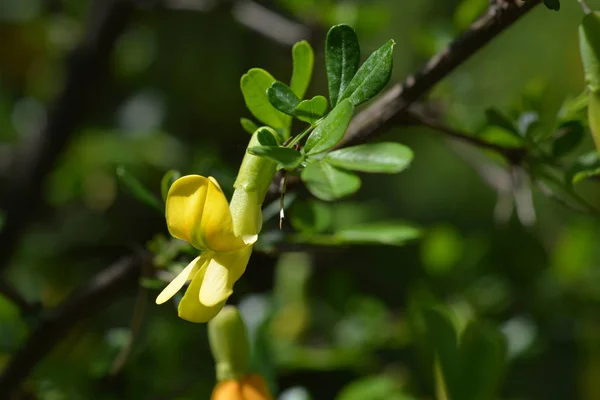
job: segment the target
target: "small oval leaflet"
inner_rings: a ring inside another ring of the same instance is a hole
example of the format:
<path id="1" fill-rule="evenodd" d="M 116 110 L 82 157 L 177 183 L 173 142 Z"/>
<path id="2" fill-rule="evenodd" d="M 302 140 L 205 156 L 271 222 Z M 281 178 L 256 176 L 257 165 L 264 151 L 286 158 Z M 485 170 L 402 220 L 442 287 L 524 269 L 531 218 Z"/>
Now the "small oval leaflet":
<path id="1" fill-rule="evenodd" d="M 367 144 L 355 146 L 348 148 L 333 151 L 327 155 L 326 160 L 333 165 L 339 168 L 372 173 L 397 173 L 407 168 L 410 164 L 413 158 L 413 153 L 411 149 L 398 143 L 390 142 L 380 142 L 382 143 Z"/>

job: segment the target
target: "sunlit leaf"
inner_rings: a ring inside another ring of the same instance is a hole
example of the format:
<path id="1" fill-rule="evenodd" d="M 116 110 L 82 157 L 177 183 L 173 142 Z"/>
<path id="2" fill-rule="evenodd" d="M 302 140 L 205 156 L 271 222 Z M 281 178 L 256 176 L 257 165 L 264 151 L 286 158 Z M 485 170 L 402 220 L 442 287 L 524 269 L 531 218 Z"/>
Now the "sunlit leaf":
<path id="1" fill-rule="evenodd" d="M 337 103 L 341 100 L 341 95 L 349 84 L 356 73 L 360 62 L 360 49 L 358 39 L 353 29 L 349 25 L 340 24 L 332 27 L 327 34 L 326 43 L 326 67 L 331 107 L 335 107 Z"/>
<path id="2" fill-rule="evenodd" d="M 367 144 L 336 150 L 328 154 L 326 158 L 328 162 L 335 166 L 340 168 L 358 171 L 374 173 L 397 173 L 407 168 L 410 164 L 413 158 L 413 153 L 411 149 L 398 143 L 388 142 Z"/>
<path id="3" fill-rule="evenodd" d="M 370 99 L 379 93 L 388 82 L 391 76 L 393 61 L 393 49 L 395 45 L 394 40 L 390 40 L 370 55 L 369 57 L 358 70 L 338 100 L 339 101 L 349 98 L 353 105 L 357 106 Z"/>
<path id="4" fill-rule="evenodd" d="M 300 101 L 294 93 L 290 87 L 281 82 L 274 82 L 267 90 L 267 96 L 269 101 L 273 107 L 282 112 L 289 115 L 294 115 L 295 108 L 299 105 Z"/>
<path id="5" fill-rule="evenodd" d="M 304 150 L 307 155 L 314 155 L 328 150 L 334 146 L 342 139 L 351 120 L 353 115 L 354 108 L 349 100 L 344 100 L 339 103 L 325 118 L 315 129 L 308 138 L 305 145 Z"/>
<path id="6" fill-rule="evenodd" d="M 318 198 L 322 200 L 329 201 L 335 200 L 355 193 L 361 187 L 361 181 L 359 177 L 354 174 L 339 169 L 324 161 L 312 163 L 302 170 L 301 177 L 310 192 Z"/>
<path id="7" fill-rule="evenodd" d="M 133 176 L 127 172 L 123 166 L 119 166 L 116 172 L 120 181 L 135 198 L 141 202 L 153 208 L 162 214 L 164 211 L 164 206 L 154 194 L 147 189 Z"/>
<path id="8" fill-rule="evenodd" d="M 276 80 L 268 73 L 264 69 L 254 68 L 242 76 L 240 85 L 243 96 L 247 107 L 256 118 L 263 123 L 272 127 L 277 130 L 283 132 L 287 135 L 290 117 L 279 111 L 272 106 L 267 96 L 267 91 Z"/>
<path id="9" fill-rule="evenodd" d="M 327 99 L 322 96 L 316 96 L 311 99 L 302 101 L 296 108 L 294 114 L 298 119 L 312 124 L 316 122 L 320 118 L 324 115 L 327 110 Z"/>
<path id="10" fill-rule="evenodd" d="M 299 99 L 302 99 L 310 82 L 312 74 L 314 62 L 314 56 L 313 49 L 307 41 L 300 41 L 295 44 L 292 49 L 293 65 L 293 70 L 290 85 L 291 89 Z"/>

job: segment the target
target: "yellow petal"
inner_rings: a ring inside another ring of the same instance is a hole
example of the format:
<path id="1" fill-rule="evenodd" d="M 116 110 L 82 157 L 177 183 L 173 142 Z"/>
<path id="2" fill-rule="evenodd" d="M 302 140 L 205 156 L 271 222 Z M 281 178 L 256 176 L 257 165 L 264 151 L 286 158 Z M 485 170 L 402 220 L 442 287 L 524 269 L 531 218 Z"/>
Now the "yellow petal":
<path id="1" fill-rule="evenodd" d="M 224 301 L 232 294 L 234 284 L 241 276 L 245 270 L 252 251 L 251 247 L 227 253 L 215 253 L 213 257 L 208 264 L 199 293 L 199 301 L 206 306 L 212 306 Z"/>
<path id="2" fill-rule="evenodd" d="M 242 238 L 235 236 L 232 215 L 227 200 L 217 182 L 213 177 L 209 177 L 208 182 L 208 189 L 202 217 L 202 228 L 205 241 L 210 249 L 220 252 L 227 252 L 239 249 L 246 246 Z"/>
<path id="3" fill-rule="evenodd" d="M 199 292 L 203 282 L 204 274 L 206 271 L 206 263 L 195 275 L 178 306 L 178 313 L 179 317 L 190 322 L 201 323 L 207 322 L 213 318 L 218 314 L 225 304 L 225 300 L 212 306 L 208 307 L 199 302 Z"/>
<path id="4" fill-rule="evenodd" d="M 207 178 L 197 175 L 188 175 L 176 180 L 171 187 L 168 194 L 166 204 L 166 217 L 169 230 L 173 236 L 188 242 L 198 249 L 207 249 L 222 252 L 237 250 L 246 246 L 241 237 L 237 237 L 234 232 L 232 217 L 227 200 L 215 179 L 211 177 Z"/>
<path id="5" fill-rule="evenodd" d="M 202 264 L 202 262 L 206 262 L 206 259 L 201 261 L 201 255 L 187 265 L 162 291 L 156 298 L 156 304 L 162 304 L 167 301 L 171 298 L 183 287 L 185 283 L 195 275 Z"/>
<path id="6" fill-rule="evenodd" d="M 198 175 L 187 175 L 176 180 L 170 187 L 166 201 L 166 218 L 169 231 L 172 236 L 185 241 L 200 249 L 205 248 L 204 243 L 198 243 L 195 239 L 195 232 L 197 228 L 201 226 L 201 221 L 208 188 L 208 179 Z"/>

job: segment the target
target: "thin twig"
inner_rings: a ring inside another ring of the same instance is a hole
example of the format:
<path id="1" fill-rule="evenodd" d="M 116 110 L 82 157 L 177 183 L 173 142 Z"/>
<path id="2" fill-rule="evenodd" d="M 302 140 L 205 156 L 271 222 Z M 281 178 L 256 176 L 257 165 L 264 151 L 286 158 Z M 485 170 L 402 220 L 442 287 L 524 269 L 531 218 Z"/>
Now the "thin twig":
<path id="1" fill-rule="evenodd" d="M 0 376 L 0 392 L 3 398 L 11 398 L 11 394 L 17 390 L 21 383 L 31 372 L 34 368 L 69 332 L 73 326 L 82 320 L 91 316 L 113 301 L 122 290 L 133 285 L 137 282 L 144 265 L 150 265 L 151 258 L 146 254 L 141 254 L 137 256 L 126 257 L 116 262 L 99 273 L 71 296 L 60 306 L 44 315 L 37 326 L 19 350 L 13 355 Z"/>
<path id="2" fill-rule="evenodd" d="M 522 147 L 505 147 L 486 141 L 475 136 L 449 127 L 439 122 L 409 110 L 406 112 L 406 116 L 410 118 L 411 123 L 419 124 L 438 132 L 443 133 L 451 137 L 462 141 L 483 149 L 491 150 L 505 157 L 510 164 L 519 164 L 526 155 L 529 149 Z"/>

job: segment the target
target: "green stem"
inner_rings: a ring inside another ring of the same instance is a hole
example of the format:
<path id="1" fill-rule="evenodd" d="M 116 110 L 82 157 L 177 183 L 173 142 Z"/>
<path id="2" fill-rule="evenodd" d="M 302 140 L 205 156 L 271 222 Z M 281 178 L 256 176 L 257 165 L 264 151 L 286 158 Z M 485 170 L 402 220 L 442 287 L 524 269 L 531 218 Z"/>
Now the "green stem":
<path id="1" fill-rule="evenodd" d="M 319 120 L 312 125 L 307 128 L 299 134 L 294 137 L 287 145 L 286 147 L 291 148 L 299 142 L 303 138 L 309 133 L 317 127 L 321 120 Z"/>

